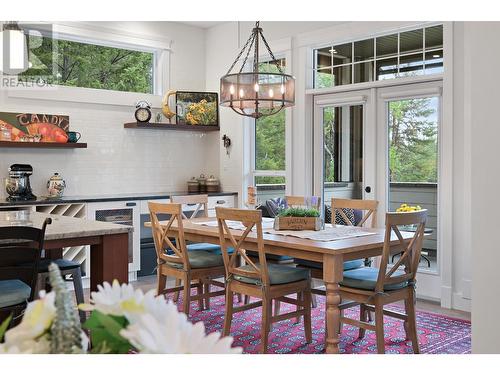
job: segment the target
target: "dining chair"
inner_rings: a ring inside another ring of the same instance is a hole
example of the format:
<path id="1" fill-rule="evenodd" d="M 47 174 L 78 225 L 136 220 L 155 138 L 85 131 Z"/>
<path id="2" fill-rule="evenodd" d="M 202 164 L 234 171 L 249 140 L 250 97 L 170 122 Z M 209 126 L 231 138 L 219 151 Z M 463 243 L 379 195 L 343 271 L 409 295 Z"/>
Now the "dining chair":
<path id="1" fill-rule="evenodd" d="M 26 307 L 28 302 L 32 301 L 35 297 L 38 270 L 40 261 L 41 253 L 43 249 L 46 227 L 51 223 L 51 219 L 47 218 L 40 229 L 38 228 L 23 226 L 0 227 L 0 323 L 4 321 L 8 316 L 12 314 L 12 319 L 9 326 L 14 326 L 20 322 L 23 312 Z"/>
<path id="2" fill-rule="evenodd" d="M 308 270 L 298 269 L 292 266 L 267 263 L 264 245 L 262 226 L 262 214 L 260 210 L 247 210 L 216 207 L 216 214 L 226 275 L 226 304 L 223 335 L 229 336 L 233 314 L 262 306 L 261 353 L 268 353 L 268 339 L 272 323 L 300 316 L 304 316 L 304 329 L 306 341 L 310 343 L 312 339 L 311 322 L 311 307 L 310 274 Z M 281 314 L 272 314 L 272 303 L 273 299 L 298 306 L 297 311 Z M 246 251 L 243 246 L 244 241 L 249 239 L 249 237 L 255 237 L 256 248 L 258 255 L 258 262 L 255 262 L 247 256 Z M 233 297 L 235 293 L 260 299 L 260 301 L 245 303 L 237 307 L 233 306 Z M 241 234 L 236 235 L 231 232 L 227 221 L 235 221 L 241 223 L 245 228 Z M 244 258 L 246 264 L 241 267 L 238 257 Z M 296 299 L 289 297 L 289 294 L 298 294 Z M 234 250 L 231 254 L 228 250 L 229 246 Z"/>
<path id="3" fill-rule="evenodd" d="M 165 204 L 148 202 L 153 235 L 157 257 L 157 295 L 166 294 L 183 290 L 183 305 L 184 313 L 189 316 L 191 301 L 198 301 L 200 309 L 210 309 L 210 298 L 220 295 L 224 295 L 224 290 L 210 292 L 209 284 L 224 288 L 224 283 L 213 279 L 224 277 L 225 271 L 222 255 L 204 250 L 189 250 L 186 244 L 184 235 L 182 205 L 171 203 Z M 183 286 L 177 285 L 173 288 L 166 288 L 166 283 L 169 276 L 182 281 Z M 174 242 L 168 237 L 170 229 L 174 223 L 178 225 Z M 158 215 L 169 215 L 169 220 L 164 224 L 160 223 Z M 197 288 L 197 294 L 192 297 L 190 288 Z"/>
<path id="4" fill-rule="evenodd" d="M 191 219 L 199 217 L 203 217 L 208 218 L 208 194 L 200 194 L 196 195 L 170 196 L 170 202 L 187 206 L 190 210 L 186 211 L 182 210 L 182 215 L 183 219 Z M 220 245 L 208 243 L 192 243 L 187 245 L 188 251 L 197 251 L 197 250 L 214 252 L 220 254 L 221 254 Z M 180 292 L 175 292 L 173 300 L 177 302 Z M 181 285 L 181 279 L 176 279 L 175 283 L 176 287 Z M 207 284 L 202 287 L 210 289 L 210 285 Z M 185 212 L 190 212 L 189 217 Z M 200 289 L 197 293 L 201 293 Z"/>
<path id="5" fill-rule="evenodd" d="M 382 255 L 379 268 L 366 267 L 345 271 L 343 280 L 340 284 L 340 294 L 342 299 L 350 300 L 361 304 L 360 321 L 341 316 L 340 321 L 345 324 L 353 325 L 359 328 L 359 338 L 363 337 L 366 330 L 374 330 L 376 334 L 377 347 L 378 353 L 385 354 L 384 327 L 384 315 L 403 320 L 407 338 L 411 340 L 414 353 L 419 354 L 419 347 L 416 324 L 415 300 L 416 301 L 415 291 L 416 275 L 419 263 L 427 214 L 427 210 L 412 212 L 386 213 L 385 235 Z M 389 260 L 391 253 L 391 245 L 392 241 L 397 241 L 402 254 L 398 261 L 389 267 Z M 398 226 L 415 225 L 416 229 L 411 239 L 405 241 Z M 405 313 L 401 313 L 384 309 L 384 305 L 404 300 Z M 365 311 L 373 311 L 375 315 L 375 324 L 367 323 Z M 393 232 L 396 237 L 392 236 Z"/>

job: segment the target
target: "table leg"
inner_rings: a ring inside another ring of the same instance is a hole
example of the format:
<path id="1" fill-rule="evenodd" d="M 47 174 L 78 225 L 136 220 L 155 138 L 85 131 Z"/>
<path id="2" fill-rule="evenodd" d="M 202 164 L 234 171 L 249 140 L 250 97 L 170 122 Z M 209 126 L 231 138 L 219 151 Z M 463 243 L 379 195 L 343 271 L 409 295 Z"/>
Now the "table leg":
<path id="1" fill-rule="evenodd" d="M 339 353 L 339 349 L 338 345 L 340 340 L 339 336 L 340 316 L 340 312 L 339 305 L 341 301 L 339 290 L 339 283 L 343 277 L 343 262 L 342 255 L 326 254 L 325 253 L 323 263 L 323 277 L 326 287 L 326 306 L 325 310 L 326 330 L 325 348 L 327 354 L 334 354 Z"/>
<path id="2" fill-rule="evenodd" d="M 128 283 L 128 259 L 129 233 L 119 233 L 121 234 L 105 235 L 101 236 L 101 240 L 99 244 L 91 245 L 90 256 L 90 282 L 92 291 L 97 291 L 97 285 L 101 284 L 105 281 L 112 283 L 115 279 L 122 283 Z"/>

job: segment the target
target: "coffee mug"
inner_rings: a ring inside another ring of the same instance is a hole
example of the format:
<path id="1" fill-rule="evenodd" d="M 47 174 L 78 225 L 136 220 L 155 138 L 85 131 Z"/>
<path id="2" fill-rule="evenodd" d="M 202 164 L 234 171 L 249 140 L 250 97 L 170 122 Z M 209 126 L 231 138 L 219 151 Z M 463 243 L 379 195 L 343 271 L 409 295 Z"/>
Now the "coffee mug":
<path id="1" fill-rule="evenodd" d="M 81 133 L 73 131 L 69 131 L 68 133 L 67 131 L 68 138 L 68 142 L 70 143 L 74 143 L 78 142 L 78 141 L 81 137 Z"/>

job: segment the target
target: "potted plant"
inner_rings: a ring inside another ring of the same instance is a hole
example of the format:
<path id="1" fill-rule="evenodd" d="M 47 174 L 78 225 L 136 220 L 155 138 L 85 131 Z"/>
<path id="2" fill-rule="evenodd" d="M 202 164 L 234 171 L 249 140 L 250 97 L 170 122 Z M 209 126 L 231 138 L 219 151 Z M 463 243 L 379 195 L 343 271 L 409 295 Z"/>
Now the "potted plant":
<path id="1" fill-rule="evenodd" d="M 274 230 L 321 230 L 322 225 L 319 211 L 314 208 L 290 207 L 279 212 L 275 219 L 274 226 Z"/>

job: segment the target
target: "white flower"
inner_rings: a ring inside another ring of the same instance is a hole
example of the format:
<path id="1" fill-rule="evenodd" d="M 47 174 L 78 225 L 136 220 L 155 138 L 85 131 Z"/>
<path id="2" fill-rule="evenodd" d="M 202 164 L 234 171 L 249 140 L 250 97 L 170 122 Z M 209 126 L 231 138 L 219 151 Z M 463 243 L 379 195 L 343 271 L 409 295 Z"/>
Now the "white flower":
<path id="1" fill-rule="evenodd" d="M 55 302 L 55 293 L 53 292 L 46 294 L 45 291 L 40 291 L 40 298 L 29 303 L 24 314 L 21 322 L 16 326 L 5 333 L 5 343 L 0 346 L 0 353 L 50 353 L 50 344 L 46 337 L 56 313 Z"/>
<path id="2" fill-rule="evenodd" d="M 112 285 L 105 281 L 102 286 L 98 285 L 98 292 L 91 292 L 91 304 L 82 304 L 78 307 L 82 310 L 87 311 L 97 310 L 104 314 L 118 316 L 125 316 L 129 322 L 133 321 L 140 315 L 146 312 L 146 304 L 148 300 L 151 305 L 154 295 L 154 289 L 145 294 L 139 289 L 135 291 L 131 284 L 124 284 L 120 285 L 118 281 L 114 280 Z"/>
<path id="3" fill-rule="evenodd" d="M 241 348 L 231 348 L 232 337 L 220 338 L 220 333 L 216 332 L 205 336 L 205 330 L 204 325 L 201 321 L 193 325 L 188 321 L 185 314 L 178 312 L 176 307 L 172 302 L 167 302 L 161 297 L 155 299 L 156 301 L 150 303 L 151 312 L 143 314 L 134 322 L 127 326 L 127 328 L 120 331 L 120 334 L 142 353 L 156 354 L 191 353 L 205 354 L 226 353 L 241 353 Z"/>

